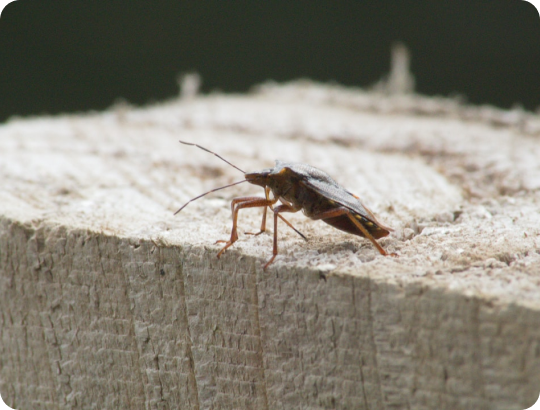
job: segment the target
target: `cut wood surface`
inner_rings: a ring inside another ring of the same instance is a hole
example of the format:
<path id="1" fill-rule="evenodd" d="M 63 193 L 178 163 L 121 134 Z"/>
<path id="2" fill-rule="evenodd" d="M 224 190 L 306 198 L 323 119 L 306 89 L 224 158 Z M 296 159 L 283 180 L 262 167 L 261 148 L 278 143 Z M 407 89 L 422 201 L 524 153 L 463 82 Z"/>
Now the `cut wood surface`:
<path id="1" fill-rule="evenodd" d="M 0 127 L 0 393 L 7 404 L 16 409 L 472 409 L 525 409 L 535 402 L 540 391 L 540 117 L 529 113 L 459 105 L 456 101 L 412 95 L 393 96 L 301 81 L 283 85 L 266 84 L 245 95 L 189 96 L 143 109 L 119 105 L 106 112 L 12 120 Z M 279 226 L 279 255 L 266 272 L 261 269 L 272 255 L 272 230 L 257 237 L 243 234 L 260 229 L 261 209 L 241 210 L 238 222 L 240 238 L 219 260 L 215 257 L 231 229 L 230 200 L 237 196 L 264 195 L 262 188 L 244 183 L 200 198 L 174 217 L 173 212 L 190 199 L 213 188 L 243 179 L 243 174 L 206 152 L 177 143 L 180 138 L 210 148 L 247 172 L 272 167 L 275 159 L 307 163 L 324 170 L 363 200 L 381 222 L 394 228 L 393 234 L 378 241 L 386 250 L 400 254 L 398 258 L 382 257 L 369 242 L 298 214 L 286 214 L 291 223 L 309 238 L 307 242 L 281 222 Z"/>

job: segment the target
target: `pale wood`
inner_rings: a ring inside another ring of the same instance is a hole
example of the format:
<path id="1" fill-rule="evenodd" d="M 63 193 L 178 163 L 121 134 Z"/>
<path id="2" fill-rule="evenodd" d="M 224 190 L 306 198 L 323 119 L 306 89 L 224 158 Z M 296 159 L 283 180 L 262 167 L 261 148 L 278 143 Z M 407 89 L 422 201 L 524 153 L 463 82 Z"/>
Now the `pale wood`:
<path id="1" fill-rule="evenodd" d="M 0 310 L 0 392 L 5 402 L 16 409 L 120 408 L 125 409 L 522 409 L 532 405 L 540 391 L 540 119 L 533 114 L 482 107 L 465 107 L 454 101 L 413 96 L 391 96 L 303 82 L 280 85 L 267 84 L 250 95 L 192 96 L 142 109 L 118 106 L 104 113 L 13 120 L 0 128 Z M 279 225 L 280 255 L 266 273 L 261 268 L 271 255 L 272 232 L 254 237 L 243 234 L 259 228 L 261 211 L 241 211 L 239 221 L 240 240 L 218 260 L 216 240 L 227 238 L 231 228 L 229 202 L 235 196 L 263 194 L 261 189 L 245 184 L 216 193 L 194 202 L 174 218 L 172 213 L 190 198 L 212 188 L 242 179 L 242 174 L 209 154 L 177 143 L 178 139 L 193 141 L 212 149 L 247 171 L 270 167 L 277 158 L 309 163 L 324 169 L 361 198 L 381 220 L 396 230 L 380 244 L 401 257 L 383 258 L 368 241 L 338 232 L 320 222 L 311 222 L 298 213 L 287 218 L 310 239 L 307 243 L 283 224 Z"/>

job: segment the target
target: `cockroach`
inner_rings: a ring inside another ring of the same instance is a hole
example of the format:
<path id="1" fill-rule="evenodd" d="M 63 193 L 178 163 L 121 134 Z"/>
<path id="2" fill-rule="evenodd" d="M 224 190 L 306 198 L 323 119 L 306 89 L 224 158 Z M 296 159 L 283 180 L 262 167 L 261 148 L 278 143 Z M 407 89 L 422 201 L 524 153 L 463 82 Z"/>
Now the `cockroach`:
<path id="1" fill-rule="evenodd" d="M 277 229 L 278 217 L 307 241 L 306 237 L 284 218 L 280 213 L 301 211 L 312 220 L 320 220 L 342 231 L 369 239 L 381 255 L 398 256 L 394 253 L 389 254 L 382 248 L 376 240 L 388 235 L 393 229 L 384 225 L 377 220 L 371 211 L 364 206 L 358 197 L 340 185 L 325 172 L 307 164 L 276 160 L 274 167 L 255 172 L 247 173 L 214 152 L 194 143 L 178 141 L 183 144 L 197 147 L 216 156 L 244 174 L 245 179 L 228 185 L 210 190 L 190 200 L 174 213 L 175 216 L 190 203 L 210 193 L 245 182 L 263 187 L 266 197 L 244 197 L 234 198 L 231 203 L 232 219 L 232 229 L 229 241 L 220 240 L 215 243 L 226 243 L 217 255 L 218 258 L 231 246 L 238 240 L 237 225 L 238 214 L 241 209 L 259 207 L 263 207 L 263 217 L 260 231 L 255 236 L 266 231 L 266 216 L 268 207 L 273 212 L 274 218 L 273 249 L 273 256 L 264 266 L 264 271 L 272 263 L 278 254 L 277 239 Z M 274 206 L 278 201 L 282 204 Z M 273 198 L 269 197 L 271 191 Z"/>

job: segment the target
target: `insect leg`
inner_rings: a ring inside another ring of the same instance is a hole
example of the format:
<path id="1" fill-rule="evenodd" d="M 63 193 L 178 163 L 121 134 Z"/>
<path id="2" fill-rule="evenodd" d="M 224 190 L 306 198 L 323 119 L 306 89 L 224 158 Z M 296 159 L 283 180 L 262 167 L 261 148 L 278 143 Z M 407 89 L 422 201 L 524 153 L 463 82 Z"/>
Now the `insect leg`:
<path id="1" fill-rule="evenodd" d="M 263 269 L 266 270 L 269 265 L 273 262 L 278 253 L 277 240 L 277 227 L 278 217 L 280 217 L 279 212 L 296 212 L 300 210 L 290 205 L 283 204 L 273 208 L 274 216 L 274 226 L 273 249 L 273 255 L 271 259 L 267 262 Z"/>
<path id="2" fill-rule="evenodd" d="M 238 239 L 237 228 L 237 222 L 238 214 L 239 210 L 244 208 L 261 207 L 266 207 L 274 204 L 278 200 L 268 200 L 264 198 L 258 197 L 244 197 L 240 198 L 236 198 L 231 202 L 232 218 L 233 224 L 229 241 L 219 240 L 215 243 L 225 242 L 226 244 L 222 249 L 217 255 L 218 259 L 222 253 L 234 243 Z"/>
<path id="3" fill-rule="evenodd" d="M 258 233 L 246 232 L 246 234 L 254 235 L 256 236 L 266 231 L 266 225 L 267 207 L 265 207 L 263 211 L 263 217 L 260 230 Z M 280 219 L 284 222 L 299 235 L 306 241 L 309 240 L 299 231 L 288 221 L 281 215 L 278 215 Z M 271 200 L 269 198 L 270 188 L 266 187 L 265 190 L 266 200 Z M 269 207 L 272 211 L 274 210 L 272 205 L 269 205 Z"/>
<path id="4" fill-rule="evenodd" d="M 363 234 L 367 239 L 369 239 L 379 252 L 384 256 L 388 256 L 388 254 L 378 243 L 368 231 L 362 224 L 362 223 L 355 218 L 352 212 L 348 209 L 344 207 L 340 207 L 311 216 L 311 219 L 317 220 L 320 219 L 324 220 L 324 219 L 336 217 L 343 215 L 346 215 L 352 222 Z M 396 254 L 390 254 L 393 256 L 397 256 Z"/>
<path id="5" fill-rule="evenodd" d="M 299 235 L 306 241 L 308 241 L 307 237 L 304 235 L 293 226 L 290 222 L 285 219 L 282 215 L 278 214 L 278 217 L 284 222 Z"/>
<path id="6" fill-rule="evenodd" d="M 263 210 L 263 216 L 260 230 L 258 233 L 246 232 L 246 234 L 248 234 L 256 236 L 266 231 L 266 224 L 267 208 L 269 208 L 265 206 Z M 269 190 L 271 190 L 267 187 L 265 187 L 265 196 L 267 201 L 270 201 L 269 194 Z M 272 205 L 269 205 L 270 208 L 272 208 Z"/>

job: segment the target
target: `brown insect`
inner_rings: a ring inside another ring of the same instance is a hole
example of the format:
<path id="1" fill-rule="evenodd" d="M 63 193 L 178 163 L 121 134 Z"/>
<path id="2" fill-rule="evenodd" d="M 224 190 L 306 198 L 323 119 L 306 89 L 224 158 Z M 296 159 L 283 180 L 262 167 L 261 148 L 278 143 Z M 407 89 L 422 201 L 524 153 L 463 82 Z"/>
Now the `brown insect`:
<path id="1" fill-rule="evenodd" d="M 234 198 L 231 203 L 233 225 L 229 241 L 220 240 L 215 243 L 225 242 L 225 245 L 217 255 L 218 259 L 223 252 L 238 240 L 237 226 L 238 212 L 245 208 L 263 207 L 263 217 L 260 231 L 254 235 L 265 232 L 267 209 L 271 209 L 274 215 L 273 256 L 264 267 L 264 271 L 272 263 L 278 254 L 277 239 L 277 223 L 279 218 L 306 240 L 305 236 L 293 227 L 281 214 L 285 212 L 297 212 L 302 210 L 306 216 L 314 220 L 320 220 L 342 231 L 369 239 L 382 255 L 389 255 L 375 240 L 388 235 L 393 230 L 381 224 L 369 210 L 361 203 L 359 198 L 333 180 L 327 173 L 309 165 L 300 163 L 293 163 L 276 160 L 275 167 L 256 172 L 247 173 L 215 153 L 197 144 L 180 141 L 180 143 L 197 147 L 218 157 L 244 174 L 244 180 L 211 190 L 192 199 L 175 212 L 174 216 L 185 208 L 189 203 L 215 191 L 246 182 L 263 187 L 265 191 L 265 197 L 244 197 Z M 272 191 L 273 198 L 269 198 Z M 274 206 L 278 201 L 282 203 Z"/>

